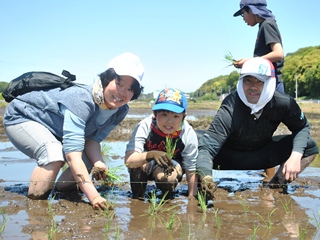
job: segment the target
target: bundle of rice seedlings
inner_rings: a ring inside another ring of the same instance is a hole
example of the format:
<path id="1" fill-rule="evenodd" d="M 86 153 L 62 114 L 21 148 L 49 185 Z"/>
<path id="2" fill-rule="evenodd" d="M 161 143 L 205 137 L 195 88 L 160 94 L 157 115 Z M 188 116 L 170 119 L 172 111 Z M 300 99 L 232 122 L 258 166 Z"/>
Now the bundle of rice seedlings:
<path id="1" fill-rule="evenodd" d="M 166 151 L 169 157 L 172 159 L 174 155 L 174 153 L 176 149 L 176 145 L 177 141 L 174 142 L 174 141 L 171 135 L 167 135 L 166 138 Z M 165 174 L 168 176 L 172 175 L 171 174 L 174 170 L 174 168 L 172 164 L 170 167 L 169 165 L 167 169 L 165 169 Z"/>
<path id="2" fill-rule="evenodd" d="M 225 55 L 224 57 L 226 62 L 230 63 L 229 64 L 228 66 L 227 64 L 227 68 L 229 66 L 232 66 L 235 61 L 236 61 L 230 51 L 228 51 Z"/>
<path id="3" fill-rule="evenodd" d="M 175 155 L 174 154 L 176 147 L 176 140 L 174 144 L 173 143 L 173 139 L 171 135 L 167 135 L 166 138 L 166 151 L 169 157 L 171 158 Z"/>
<path id="4" fill-rule="evenodd" d="M 106 185 L 110 186 L 116 184 L 114 183 L 119 183 L 123 181 L 123 177 L 122 176 L 121 177 L 119 172 L 123 170 L 124 166 L 122 165 L 118 165 L 120 166 L 112 167 L 108 167 L 108 171 L 106 171 L 107 178 L 104 180 L 103 184 Z"/>

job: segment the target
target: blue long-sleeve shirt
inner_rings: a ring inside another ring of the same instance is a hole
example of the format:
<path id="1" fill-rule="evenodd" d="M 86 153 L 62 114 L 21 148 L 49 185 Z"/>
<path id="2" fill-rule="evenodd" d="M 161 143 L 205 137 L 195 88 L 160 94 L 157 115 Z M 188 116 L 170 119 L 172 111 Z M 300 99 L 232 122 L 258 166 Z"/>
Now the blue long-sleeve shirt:
<path id="1" fill-rule="evenodd" d="M 13 125 L 28 121 L 35 121 L 46 127 L 56 136 L 62 139 L 65 153 L 84 150 L 84 143 L 86 139 L 91 139 L 97 142 L 104 140 L 108 135 L 125 117 L 129 109 L 128 105 L 124 105 L 118 109 L 112 110 L 103 110 L 95 103 L 91 94 L 92 90 L 92 84 L 84 87 L 75 86 L 62 90 L 58 88 L 42 91 L 35 91 L 22 95 L 15 99 L 7 106 L 3 122 L 5 126 Z"/>

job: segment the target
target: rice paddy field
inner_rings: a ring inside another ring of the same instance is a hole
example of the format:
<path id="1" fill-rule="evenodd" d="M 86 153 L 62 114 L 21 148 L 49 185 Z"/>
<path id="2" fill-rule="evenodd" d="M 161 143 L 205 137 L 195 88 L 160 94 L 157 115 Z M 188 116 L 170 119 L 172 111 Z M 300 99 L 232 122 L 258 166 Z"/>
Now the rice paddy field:
<path id="1" fill-rule="evenodd" d="M 95 182 L 97 189 L 112 205 L 114 209 L 105 211 L 93 210 L 87 198 L 79 191 L 64 193 L 53 191 L 47 200 L 32 200 L 26 197 L 31 173 L 36 163 L 15 149 L 0 129 L 0 239 L 184 239 L 320 239 L 320 180 L 319 176 L 320 164 L 319 156 L 304 172 L 300 174 L 297 180 L 289 184 L 287 188 L 271 189 L 263 186 L 263 171 L 213 171 L 213 176 L 218 185 L 214 200 L 204 207 L 196 200 L 187 198 L 187 184 L 185 179 L 179 184 L 172 199 L 163 201 L 161 191 L 156 188 L 153 182 L 149 182 L 144 200 L 132 199 L 127 169 L 123 166 L 126 144 L 132 128 L 141 119 L 151 113 L 150 107 L 147 103 L 145 107 L 132 106 L 127 118 L 104 143 L 105 159 L 109 167 L 118 167 L 121 181 L 108 185 L 104 185 L 100 182 Z M 188 119 L 197 129 L 207 129 L 218 107 L 206 104 L 206 108 L 198 102 L 202 107 L 190 104 Z M 311 124 L 311 134 L 320 144 L 320 104 L 312 103 L 300 103 Z M 286 132 L 286 128 L 280 127 L 278 133 Z"/>

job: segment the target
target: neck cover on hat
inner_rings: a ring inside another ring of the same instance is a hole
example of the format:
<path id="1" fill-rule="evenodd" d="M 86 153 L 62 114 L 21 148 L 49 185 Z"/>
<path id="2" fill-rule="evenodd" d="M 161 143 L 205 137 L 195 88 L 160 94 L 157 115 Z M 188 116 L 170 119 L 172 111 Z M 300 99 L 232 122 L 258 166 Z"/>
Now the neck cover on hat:
<path id="1" fill-rule="evenodd" d="M 253 14 L 257 14 L 260 17 L 266 19 L 271 19 L 275 20 L 275 16 L 273 15 L 271 11 L 264 6 L 253 6 L 249 4 L 248 7 L 252 10 Z"/>
<path id="2" fill-rule="evenodd" d="M 109 110 L 104 101 L 103 87 L 102 86 L 101 82 L 100 77 L 97 77 L 95 80 L 94 85 L 93 83 L 92 95 L 94 99 L 94 102 L 101 108 L 105 110 Z"/>
<path id="3" fill-rule="evenodd" d="M 270 77 L 268 81 L 267 79 L 264 83 L 264 86 L 262 92 L 258 101 L 256 104 L 252 104 L 248 102 L 245 96 L 243 89 L 243 77 L 240 77 L 240 78 L 237 85 L 237 92 L 240 98 L 244 104 L 250 108 L 252 109 L 251 114 L 253 114 L 259 112 L 272 98 L 274 94 L 275 90 L 276 83 L 275 78 Z"/>

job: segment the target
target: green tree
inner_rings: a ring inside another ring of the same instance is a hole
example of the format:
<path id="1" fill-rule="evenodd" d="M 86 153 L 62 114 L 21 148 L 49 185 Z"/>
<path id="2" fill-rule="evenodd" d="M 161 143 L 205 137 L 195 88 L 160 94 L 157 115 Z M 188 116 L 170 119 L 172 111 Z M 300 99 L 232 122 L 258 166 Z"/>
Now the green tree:
<path id="1" fill-rule="evenodd" d="M 302 48 L 295 52 L 285 57 L 285 62 L 284 66 L 282 70 L 283 74 L 283 80 L 285 84 L 286 89 L 286 93 L 292 96 L 295 96 L 296 84 L 296 78 L 298 83 L 298 96 L 306 96 L 311 98 L 315 98 L 320 96 L 320 90 L 319 92 L 320 84 L 320 45 L 315 47 Z"/>
<path id="2" fill-rule="evenodd" d="M 0 92 L 1 92 L 8 86 L 8 82 L 0 82 Z"/>

